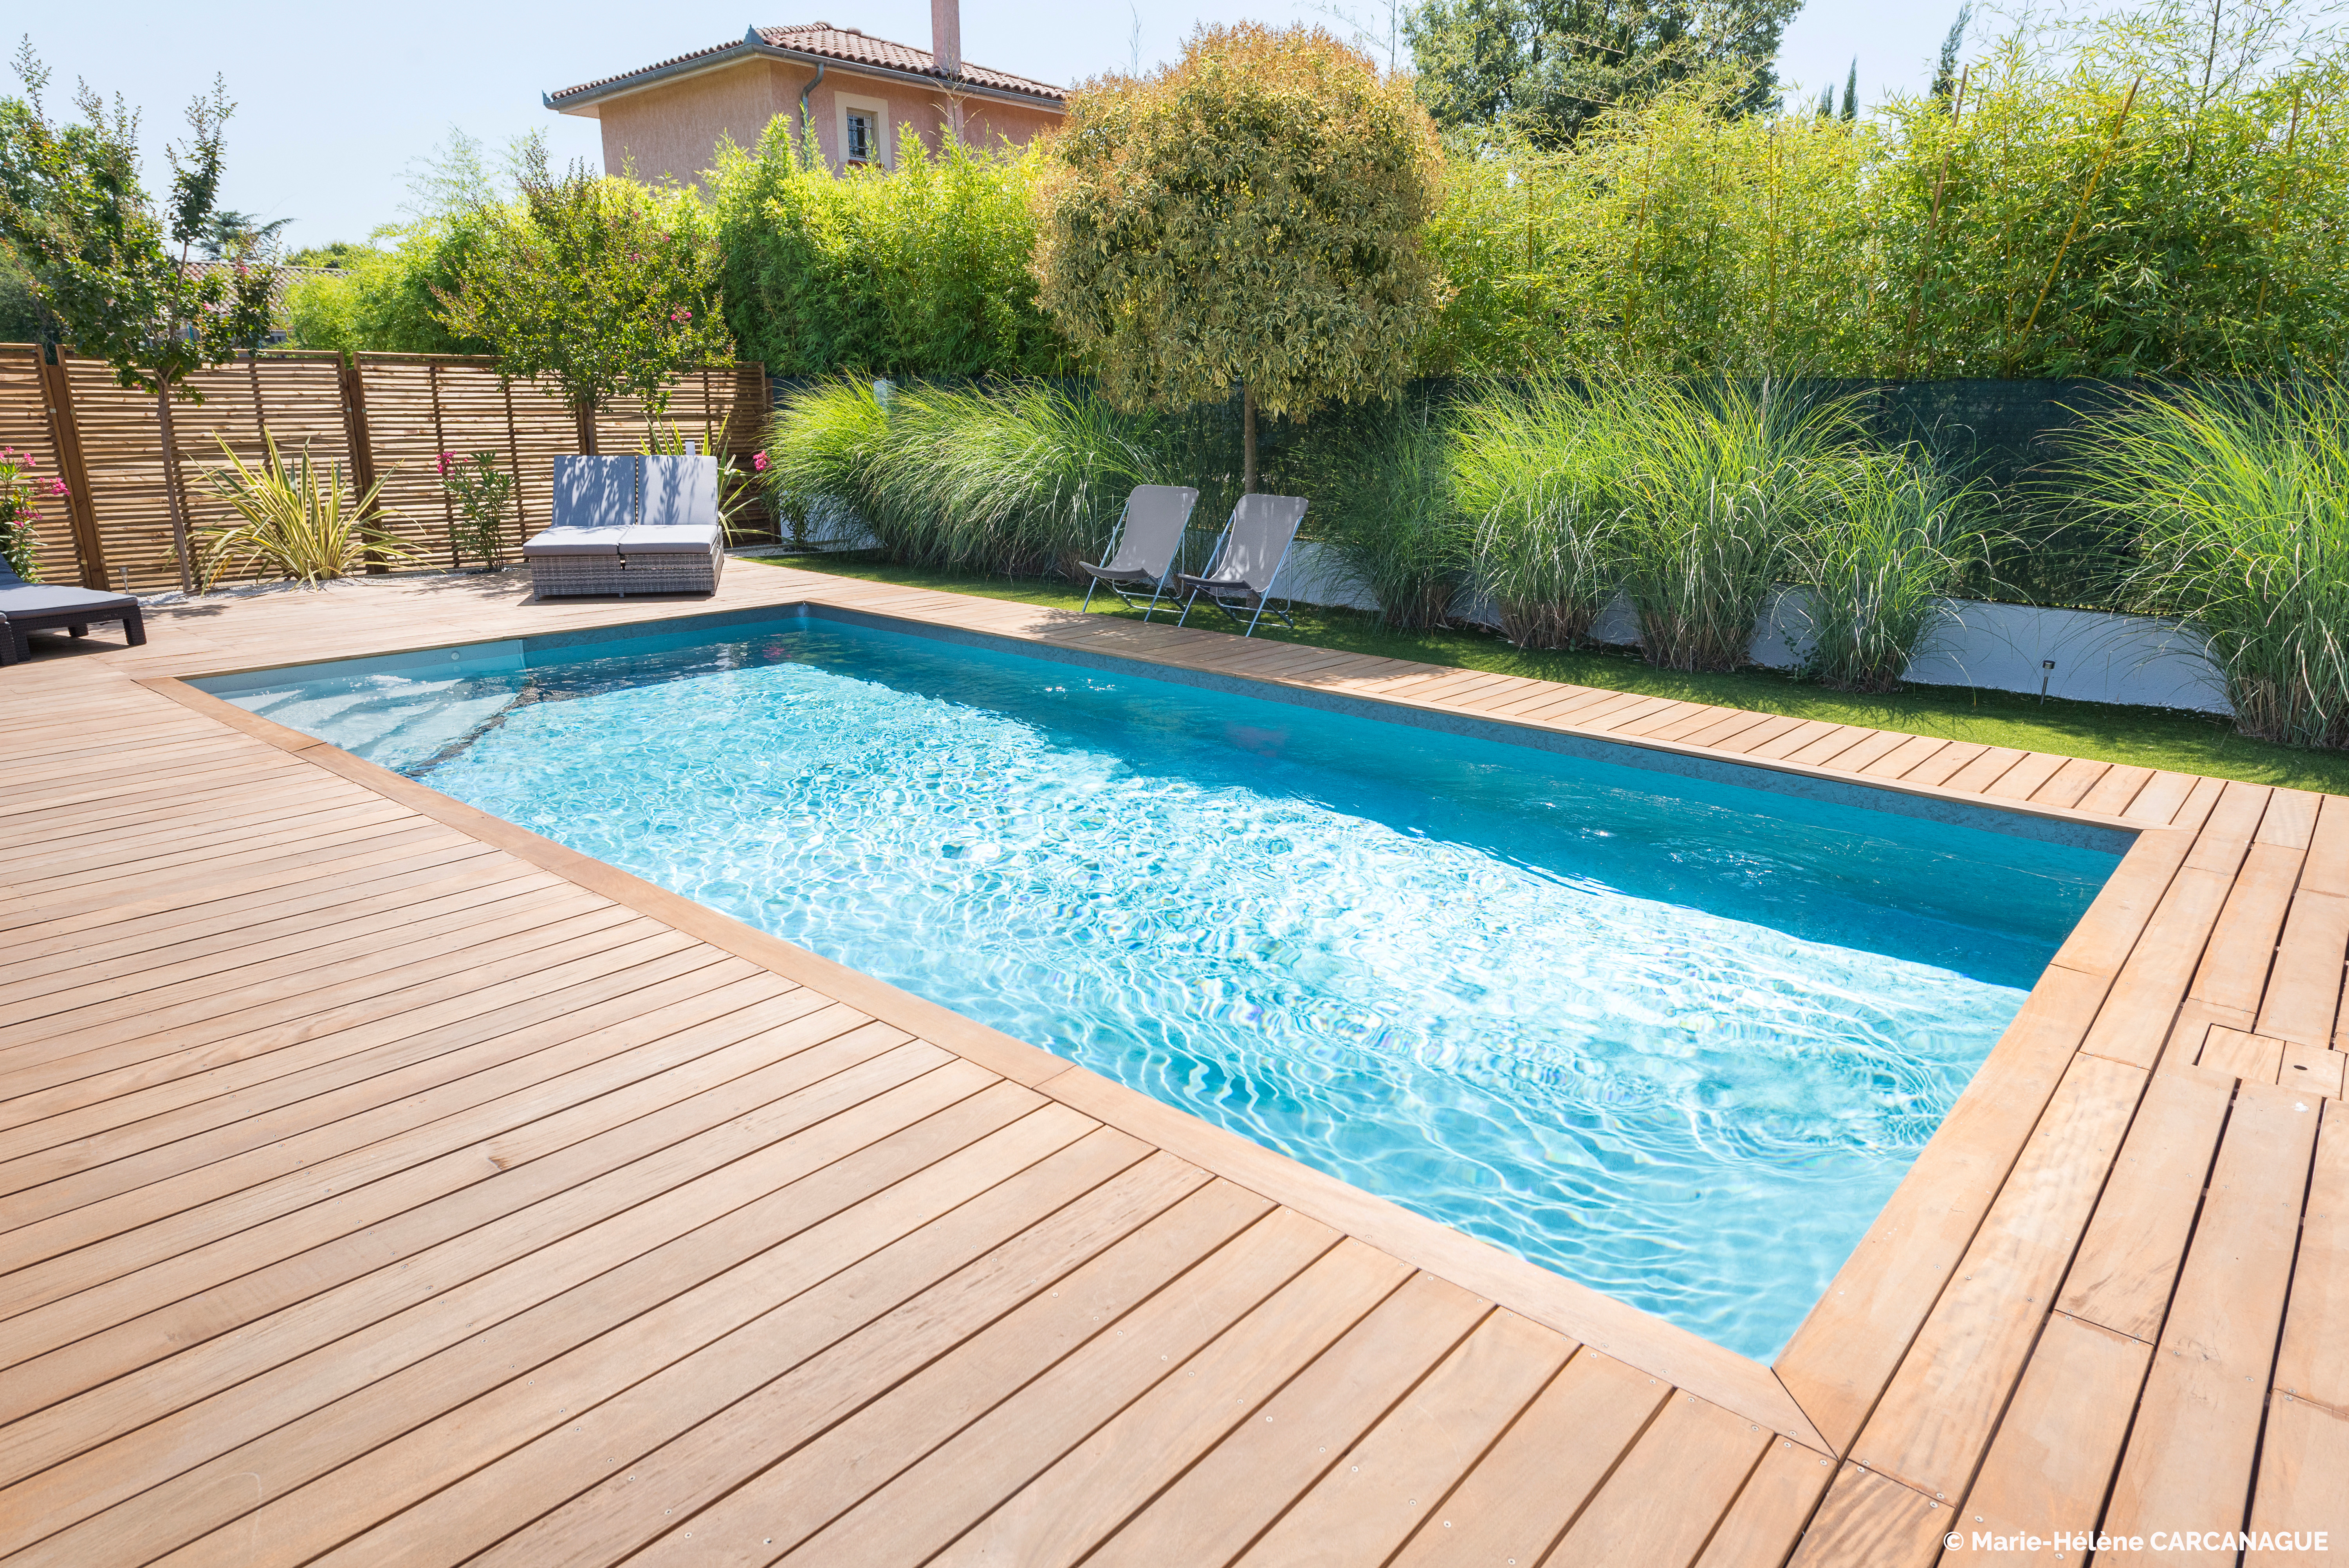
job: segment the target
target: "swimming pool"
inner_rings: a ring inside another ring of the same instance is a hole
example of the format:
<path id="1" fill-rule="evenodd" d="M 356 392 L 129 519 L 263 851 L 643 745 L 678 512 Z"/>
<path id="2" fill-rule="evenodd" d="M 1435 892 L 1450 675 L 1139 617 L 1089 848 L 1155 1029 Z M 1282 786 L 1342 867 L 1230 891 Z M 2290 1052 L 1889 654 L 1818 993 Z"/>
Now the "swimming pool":
<path id="1" fill-rule="evenodd" d="M 1143 667 L 1069 662 L 797 614 L 760 622 L 480 648 L 198 682 L 246 707 L 1000 1029 L 1755 1357 L 1774 1355 L 1827 1284 L 2116 864 L 2117 846 L 1997 831 L 2002 814 L 1961 809 L 1947 822 L 1718 778 L 1671 776 L 1602 755 L 1578 756 L 1153 677 Z"/>

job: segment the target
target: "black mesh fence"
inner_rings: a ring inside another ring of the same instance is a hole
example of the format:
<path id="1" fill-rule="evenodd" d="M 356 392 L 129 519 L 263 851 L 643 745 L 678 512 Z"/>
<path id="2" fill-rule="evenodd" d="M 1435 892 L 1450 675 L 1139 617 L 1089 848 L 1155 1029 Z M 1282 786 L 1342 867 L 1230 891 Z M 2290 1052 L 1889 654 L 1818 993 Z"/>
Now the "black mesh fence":
<path id="1" fill-rule="evenodd" d="M 1928 380 L 1820 379 L 1801 383 L 1814 396 L 1853 398 L 1866 424 L 1888 445 L 1922 443 L 1951 476 L 1967 484 L 1991 548 L 1962 590 L 1976 597 L 2082 608 L 2119 608 L 2131 558 L 2127 537 L 2066 504 L 2063 472 L 2072 431 L 2157 384 L 2075 379 Z M 1259 417 L 1258 425 L 1259 489 L 1311 495 L 1324 480 L 1329 455 L 1378 415 L 1371 410 L 1339 406 L 1323 409 L 1304 420 Z M 1203 492 L 1195 515 L 1203 529 L 1216 528 L 1238 493 L 1243 455 L 1242 401 L 1237 391 L 1223 402 L 1195 408 L 1175 428 L 1183 451 L 1168 453 L 1170 462 Z M 1427 378 L 1402 393 L 1405 403 L 1434 408 L 1478 390 L 1479 383 Z M 777 403 L 810 380 L 777 378 L 772 388 Z M 1327 512 L 1309 515 L 1302 534 L 1311 538 Z"/>

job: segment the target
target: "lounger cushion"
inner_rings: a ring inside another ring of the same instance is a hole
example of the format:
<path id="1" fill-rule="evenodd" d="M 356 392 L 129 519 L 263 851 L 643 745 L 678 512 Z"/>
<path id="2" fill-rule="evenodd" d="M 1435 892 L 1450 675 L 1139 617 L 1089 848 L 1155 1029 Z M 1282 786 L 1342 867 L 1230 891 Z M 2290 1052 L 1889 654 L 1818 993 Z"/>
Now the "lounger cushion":
<path id="1" fill-rule="evenodd" d="M 135 598 L 65 586 L 34 585 L 0 587 L 0 613 L 26 617 L 82 611 L 101 621 L 127 611 L 137 612 L 142 607 Z"/>
<path id="2" fill-rule="evenodd" d="M 621 538 L 629 530 L 621 526 L 599 527 L 556 527 L 544 530 L 526 542 L 523 548 L 525 557 L 556 556 L 617 556 L 620 552 Z"/>
<path id="3" fill-rule="evenodd" d="M 606 457 L 563 455 L 554 459 L 553 524 L 557 528 L 585 528 L 623 527 L 634 522 L 636 516 L 637 459 L 633 456 Z"/>
<path id="4" fill-rule="evenodd" d="M 717 549 L 719 529 L 715 523 L 704 524 L 639 524 L 622 531 L 618 550 L 623 555 L 645 554 L 708 553 Z"/>
<path id="5" fill-rule="evenodd" d="M 642 486 L 638 522 L 645 528 L 679 525 L 717 527 L 718 522 L 718 467 L 714 456 L 649 456 L 642 459 Z"/>

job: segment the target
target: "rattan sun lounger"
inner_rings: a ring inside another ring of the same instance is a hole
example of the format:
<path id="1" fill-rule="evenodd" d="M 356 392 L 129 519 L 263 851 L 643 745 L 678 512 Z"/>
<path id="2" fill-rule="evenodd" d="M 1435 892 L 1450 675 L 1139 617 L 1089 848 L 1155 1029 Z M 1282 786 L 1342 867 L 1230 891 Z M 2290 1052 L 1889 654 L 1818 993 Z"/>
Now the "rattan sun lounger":
<path id="1" fill-rule="evenodd" d="M 620 539 L 636 515 L 637 459 L 634 457 L 563 456 L 554 458 L 552 523 L 523 545 L 523 555 L 532 570 L 533 588 L 539 597 L 623 594 Z"/>
<path id="2" fill-rule="evenodd" d="M 0 662 L 15 662 L 30 658 L 29 631 L 63 628 L 75 638 L 85 637 L 93 623 L 120 622 L 129 647 L 145 644 L 141 604 L 134 597 L 58 585 L 26 585 L 5 561 L 0 561 Z"/>
<path id="3" fill-rule="evenodd" d="M 641 459 L 639 522 L 624 531 L 620 542 L 625 593 L 714 593 L 723 564 L 723 537 L 718 512 L 719 484 L 717 460 L 710 455 L 650 456 Z"/>
<path id="4" fill-rule="evenodd" d="M 1244 635 L 1250 635 L 1267 609 L 1295 629 L 1287 600 L 1275 605 L 1275 591 L 1309 502 L 1303 498 L 1252 494 L 1243 496 L 1235 507 L 1204 575 L 1182 574 L 1179 582 L 1185 597 L 1180 626 L 1203 595 L 1245 628 Z"/>
<path id="5" fill-rule="evenodd" d="M 554 522 L 523 545 L 536 593 L 543 597 L 564 596 L 694 593 L 714 593 L 724 559 L 722 529 L 719 521 L 717 465 L 714 457 L 562 457 L 555 458 Z"/>
<path id="6" fill-rule="evenodd" d="M 1146 622 L 1168 590 L 1179 566 L 1184 538 L 1198 493 L 1190 487 L 1143 485 L 1131 491 L 1102 564 L 1078 563 L 1092 579 L 1082 608 L 1089 609 L 1094 589 L 1105 585 L 1130 607 L 1143 607 Z M 1146 588 L 1150 596 L 1145 605 L 1136 596 Z"/>

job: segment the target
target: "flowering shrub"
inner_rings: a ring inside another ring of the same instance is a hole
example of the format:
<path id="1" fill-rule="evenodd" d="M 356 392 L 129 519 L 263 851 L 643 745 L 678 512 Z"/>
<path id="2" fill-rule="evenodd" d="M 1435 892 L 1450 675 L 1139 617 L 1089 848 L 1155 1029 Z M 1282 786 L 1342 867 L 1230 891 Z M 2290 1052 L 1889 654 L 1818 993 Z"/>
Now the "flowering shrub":
<path id="1" fill-rule="evenodd" d="M 438 454 L 437 472 L 453 506 L 452 541 L 460 555 L 479 558 L 485 567 L 493 568 L 502 564 L 505 514 L 514 491 L 514 475 L 499 464 L 498 453 L 480 451 L 462 460 L 453 452 L 444 451 Z"/>
<path id="2" fill-rule="evenodd" d="M 39 462 L 33 454 L 0 446 L 0 556 L 21 579 L 28 583 L 40 581 L 37 561 L 37 536 L 34 524 L 41 519 L 38 502 L 41 498 L 62 499 L 71 493 L 61 479 L 38 480 L 32 476 Z"/>

